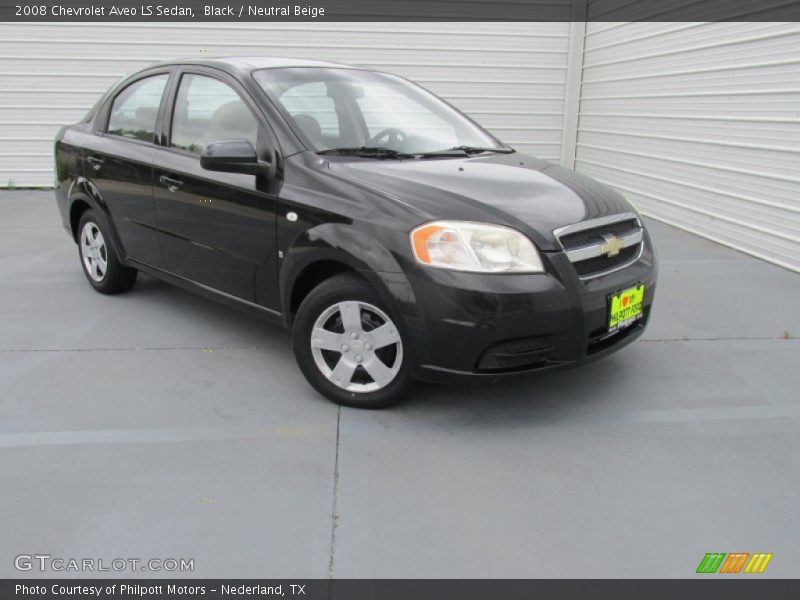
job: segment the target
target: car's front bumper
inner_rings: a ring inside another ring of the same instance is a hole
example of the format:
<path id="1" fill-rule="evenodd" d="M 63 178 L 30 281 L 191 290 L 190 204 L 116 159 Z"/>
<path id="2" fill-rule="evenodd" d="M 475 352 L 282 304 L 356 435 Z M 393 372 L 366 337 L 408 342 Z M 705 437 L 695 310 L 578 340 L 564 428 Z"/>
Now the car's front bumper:
<path id="1" fill-rule="evenodd" d="M 638 261 L 624 269 L 588 280 L 581 280 L 564 253 L 546 253 L 547 274 L 481 274 L 418 268 L 408 275 L 423 317 L 406 325 L 415 359 L 414 375 L 419 379 L 444 382 L 466 379 L 490 379 L 539 371 L 568 368 L 599 358 L 623 347 L 641 335 L 649 317 L 656 287 L 657 269 L 649 238 Z M 608 336 L 609 295 L 640 283 L 645 284 L 644 317 L 635 324 L 613 335 Z"/>

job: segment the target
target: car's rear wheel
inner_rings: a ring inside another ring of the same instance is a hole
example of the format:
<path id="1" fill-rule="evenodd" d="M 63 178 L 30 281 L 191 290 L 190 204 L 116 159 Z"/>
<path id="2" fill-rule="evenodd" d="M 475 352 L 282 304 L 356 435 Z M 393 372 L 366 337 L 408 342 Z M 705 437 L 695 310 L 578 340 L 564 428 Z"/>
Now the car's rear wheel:
<path id="1" fill-rule="evenodd" d="M 408 354 L 404 347 L 402 333 L 398 324 L 389 314 L 378 295 L 369 284 L 357 276 L 346 274 L 328 279 L 310 292 L 299 308 L 293 327 L 293 344 L 296 358 L 301 370 L 310 383 L 324 396 L 342 405 L 363 408 L 380 408 L 399 401 L 411 382 Z"/>
<path id="2" fill-rule="evenodd" d="M 111 237 L 94 210 L 87 210 L 81 217 L 79 224 L 78 235 L 79 254 L 84 273 L 87 279 L 94 289 L 101 293 L 110 294 L 122 293 L 130 289 L 136 281 L 137 271 L 122 264 L 119 260 Z"/>

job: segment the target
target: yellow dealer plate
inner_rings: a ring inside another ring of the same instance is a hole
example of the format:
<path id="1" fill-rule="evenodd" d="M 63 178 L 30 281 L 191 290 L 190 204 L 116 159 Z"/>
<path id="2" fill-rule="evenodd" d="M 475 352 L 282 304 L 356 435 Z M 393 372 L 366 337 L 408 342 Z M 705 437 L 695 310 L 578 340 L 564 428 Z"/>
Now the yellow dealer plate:
<path id="1" fill-rule="evenodd" d="M 639 320 L 643 315 L 643 305 L 645 290 L 644 284 L 639 284 L 638 286 L 626 289 L 611 296 L 610 301 L 609 332 L 613 332 L 629 326 Z"/>

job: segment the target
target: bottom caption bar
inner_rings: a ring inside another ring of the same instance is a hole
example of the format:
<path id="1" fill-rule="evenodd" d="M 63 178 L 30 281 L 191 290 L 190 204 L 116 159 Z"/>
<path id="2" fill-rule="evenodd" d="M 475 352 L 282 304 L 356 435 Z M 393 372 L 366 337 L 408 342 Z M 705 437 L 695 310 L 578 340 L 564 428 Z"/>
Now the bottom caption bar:
<path id="1" fill-rule="evenodd" d="M 626 599 L 671 600 L 706 600 L 719 598 L 727 600 L 785 598 L 800 598 L 800 580 L 718 578 L 687 580 L 449 580 L 211 580 L 54 580 L 0 580 L 0 599 L 17 598 L 65 600 L 92 598 L 107 600 L 184 600 L 188 598 L 206 598 L 211 600 L 219 598 L 290 598 L 308 600 L 430 600 L 444 598 L 463 600 L 529 600 L 536 597 L 552 600 L 581 598 L 622 600 Z"/>

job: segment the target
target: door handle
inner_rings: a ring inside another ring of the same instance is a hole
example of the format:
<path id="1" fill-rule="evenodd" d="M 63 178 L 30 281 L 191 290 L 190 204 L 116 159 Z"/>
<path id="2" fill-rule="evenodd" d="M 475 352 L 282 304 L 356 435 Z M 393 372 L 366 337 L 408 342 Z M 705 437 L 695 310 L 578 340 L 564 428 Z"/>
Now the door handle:
<path id="1" fill-rule="evenodd" d="M 168 188 L 169 191 L 174 192 L 178 191 L 184 184 L 183 181 L 178 180 L 167 176 L 163 175 L 159 177 L 159 182 Z"/>
<path id="2" fill-rule="evenodd" d="M 94 156 L 90 156 L 86 159 L 92 166 L 95 170 L 99 170 L 103 164 L 104 163 L 104 159 L 95 157 Z"/>

